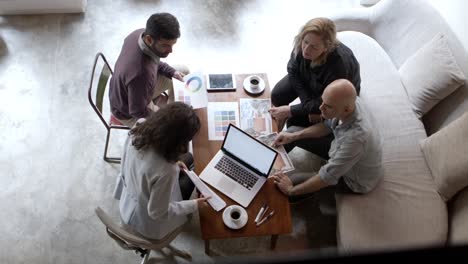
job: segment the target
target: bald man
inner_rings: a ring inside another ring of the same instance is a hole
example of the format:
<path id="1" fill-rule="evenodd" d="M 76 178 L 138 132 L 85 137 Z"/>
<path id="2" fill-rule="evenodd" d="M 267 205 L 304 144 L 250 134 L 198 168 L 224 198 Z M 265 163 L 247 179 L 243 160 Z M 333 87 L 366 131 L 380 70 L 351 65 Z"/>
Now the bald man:
<path id="1" fill-rule="evenodd" d="M 333 133 L 334 137 L 330 148 L 328 162 L 314 175 L 307 180 L 294 186 L 288 176 L 282 173 L 275 174 L 273 178 L 280 190 L 287 195 L 294 196 L 315 192 L 329 186 L 334 186 L 334 192 L 347 193 L 367 193 L 375 187 L 382 176 L 381 157 L 381 140 L 378 131 L 373 124 L 371 115 L 365 108 L 361 100 L 357 98 L 355 89 L 352 83 L 344 79 L 339 79 L 329 84 L 325 89 L 322 95 L 322 103 L 320 107 L 321 115 L 324 121 L 296 132 L 281 132 L 274 143 L 280 145 L 306 138 L 317 138 Z"/>

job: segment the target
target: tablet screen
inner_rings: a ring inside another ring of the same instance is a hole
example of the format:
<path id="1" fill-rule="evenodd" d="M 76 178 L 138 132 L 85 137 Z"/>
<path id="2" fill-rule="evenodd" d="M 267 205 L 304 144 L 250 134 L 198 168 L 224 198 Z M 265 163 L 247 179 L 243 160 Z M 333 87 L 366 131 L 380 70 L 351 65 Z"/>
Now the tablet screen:
<path id="1" fill-rule="evenodd" d="M 208 87 L 206 87 L 210 90 L 231 90 L 236 88 L 233 74 L 208 74 Z"/>

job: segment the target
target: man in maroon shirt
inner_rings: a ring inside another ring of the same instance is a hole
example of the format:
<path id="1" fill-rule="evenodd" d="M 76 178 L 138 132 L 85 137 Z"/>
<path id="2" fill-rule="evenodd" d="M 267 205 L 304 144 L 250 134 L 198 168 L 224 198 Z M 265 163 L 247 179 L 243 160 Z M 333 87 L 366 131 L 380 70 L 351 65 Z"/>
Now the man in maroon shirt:
<path id="1" fill-rule="evenodd" d="M 119 56 L 116 62 L 113 76 L 110 81 L 109 99 L 112 114 L 123 124 L 132 127 L 139 118 L 143 118 L 149 115 L 153 111 L 157 111 L 160 105 L 174 100 L 172 77 L 181 81 L 188 70 L 184 73 L 175 69 L 159 59 L 165 58 L 172 52 L 172 48 L 180 36 L 180 27 L 177 19 L 172 15 L 168 13 L 155 13 L 147 21 L 146 28 L 135 30 L 126 37 Z"/>

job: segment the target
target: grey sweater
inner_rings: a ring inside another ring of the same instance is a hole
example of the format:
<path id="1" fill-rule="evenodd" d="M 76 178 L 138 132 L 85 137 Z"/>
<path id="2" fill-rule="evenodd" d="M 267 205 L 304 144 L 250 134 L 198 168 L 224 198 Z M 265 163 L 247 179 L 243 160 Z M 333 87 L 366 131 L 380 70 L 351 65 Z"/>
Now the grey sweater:
<path id="1" fill-rule="evenodd" d="M 131 143 L 131 136 L 129 136 L 125 143 L 120 174 L 118 178 L 114 197 L 120 200 L 120 212 L 122 221 L 144 236 L 154 239 L 160 239 L 178 227 L 184 224 L 187 220 L 188 215 L 198 210 L 197 204 L 195 200 L 183 200 L 182 197 L 178 180 L 180 168 L 175 164 L 169 163 L 160 155 L 152 150 L 142 150 L 138 151 Z"/>

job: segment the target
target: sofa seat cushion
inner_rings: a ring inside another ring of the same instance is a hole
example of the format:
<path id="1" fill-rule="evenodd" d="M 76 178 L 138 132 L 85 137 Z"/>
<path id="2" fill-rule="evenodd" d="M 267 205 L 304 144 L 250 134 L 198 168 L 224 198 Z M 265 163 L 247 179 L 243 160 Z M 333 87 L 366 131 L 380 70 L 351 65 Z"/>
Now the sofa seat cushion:
<path id="1" fill-rule="evenodd" d="M 354 32 L 341 32 L 338 37 L 343 43 L 352 49 L 361 65 L 361 97 L 366 104 L 376 120 L 375 127 L 379 128 L 382 139 L 382 161 L 384 169 L 384 177 L 373 192 L 365 195 L 337 195 L 338 224 L 337 231 L 339 247 L 343 250 L 374 250 L 405 248 L 414 246 L 441 245 L 446 242 L 447 234 L 447 210 L 446 205 L 437 192 L 432 176 L 419 146 L 419 142 L 427 136 L 422 123 L 416 116 L 413 111 L 405 90 L 401 82 L 399 73 L 389 57 L 376 41 L 362 33 Z"/>
<path id="2" fill-rule="evenodd" d="M 448 240 L 449 244 L 454 245 L 460 244 L 465 245 L 468 243 L 468 225 L 467 227 L 468 219 L 468 187 L 461 191 L 449 201 L 450 223 L 449 224 L 449 236 Z"/>

